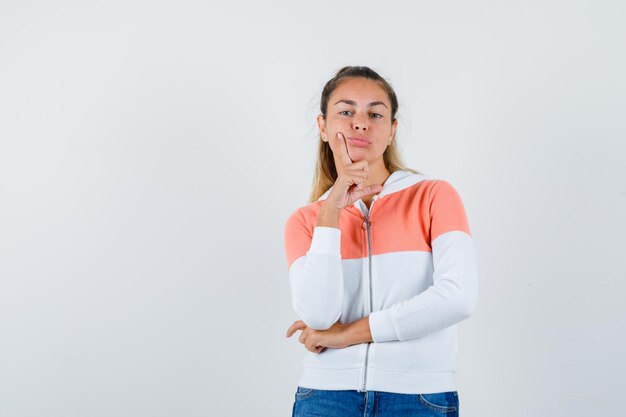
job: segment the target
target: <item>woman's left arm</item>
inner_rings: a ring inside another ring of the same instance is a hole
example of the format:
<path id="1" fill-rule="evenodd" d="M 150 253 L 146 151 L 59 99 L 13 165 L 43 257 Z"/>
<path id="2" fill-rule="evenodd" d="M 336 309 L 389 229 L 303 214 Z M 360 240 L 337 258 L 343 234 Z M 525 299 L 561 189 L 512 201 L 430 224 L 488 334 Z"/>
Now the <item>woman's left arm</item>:
<path id="1" fill-rule="evenodd" d="M 398 340 L 402 341 L 420 337 L 443 329 L 470 317 L 476 307 L 478 298 L 478 275 L 474 244 L 462 201 L 458 193 L 447 181 L 439 180 L 432 185 L 429 194 L 430 241 L 433 265 L 433 284 L 422 292 L 406 300 L 398 302 L 383 310 L 375 311 L 369 315 L 369 323 L 374 342 L 380 342 Z"/>

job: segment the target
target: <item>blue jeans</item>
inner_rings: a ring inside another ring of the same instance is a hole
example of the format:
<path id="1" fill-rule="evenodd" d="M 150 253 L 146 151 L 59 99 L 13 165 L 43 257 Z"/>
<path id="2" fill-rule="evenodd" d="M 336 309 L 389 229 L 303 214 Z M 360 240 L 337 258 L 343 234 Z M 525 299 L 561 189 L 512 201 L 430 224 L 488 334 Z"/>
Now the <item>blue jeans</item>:
<path id="1" fill-rule="evenodd" d="M 432 416 L 459 417 L 459 404 L 457 391 L 422 394 L 405 394 L 375 391 L 360 392 L 355 390 L 325 390 L 306 388 L 298 386 L 295 395 L 292 413 L 292 417 L 398 417 L 428 417 Z"/>

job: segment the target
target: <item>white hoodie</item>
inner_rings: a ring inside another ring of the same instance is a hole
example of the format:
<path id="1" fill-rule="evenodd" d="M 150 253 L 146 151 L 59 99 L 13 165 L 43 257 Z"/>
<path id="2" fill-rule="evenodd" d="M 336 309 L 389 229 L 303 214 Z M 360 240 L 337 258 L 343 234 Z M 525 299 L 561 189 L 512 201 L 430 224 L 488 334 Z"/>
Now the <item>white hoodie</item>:
<path id="1" fill-rule="evenodd" d="M 333 390 L 370 390 L 414 394 L 423 394 L 458 390 L 454 376 L 457 366 L 457 323 L 469 317 L 474 311 L 478 297 L 478 282 L 474 246 L 462 201 L 454 188 L 446 180 L 428 179 L 423 175 L 401 170 L 392 173 L 384 183 L 382 191 L 373 197 L 369 210 L 360 199 L 340 212 L 339 228 L 316 226 L 319 210 L 330 189 L 315 202 L 294 210 L 285 224 L 285 245 L 293 307 L 301 320 L 312 329 L 321 330 L 329 328 L 337 321 L 347 324 L 368 316 L 373 342 L 353 345 L 339 349 L 327 348 L 321 353 L 306 351 L 303 362 L 304 369 L 298 385 L 309 388 Z"/>

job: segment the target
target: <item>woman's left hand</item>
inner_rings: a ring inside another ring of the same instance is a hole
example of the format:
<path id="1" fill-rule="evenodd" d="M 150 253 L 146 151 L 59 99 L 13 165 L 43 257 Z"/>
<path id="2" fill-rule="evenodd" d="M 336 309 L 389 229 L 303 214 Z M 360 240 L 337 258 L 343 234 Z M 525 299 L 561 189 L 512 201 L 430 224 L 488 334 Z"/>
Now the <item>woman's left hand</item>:
<path id="1" fill-rule="evenodd" d="M 343 348 L 350 345 L 347 335 L 348 324 L 342 324 L 337 321 L 328 329 L 324 330 L 315 330 L 310 328 L 301 320 L 297 320 L 291 325 L 287 331 L 286 336 L 291 337 L 296 330 L 301 330 L 299 341 L 304 344 L 306 349 L 315 353 L 320 353 L 328 347 L 333 348 Z"/>

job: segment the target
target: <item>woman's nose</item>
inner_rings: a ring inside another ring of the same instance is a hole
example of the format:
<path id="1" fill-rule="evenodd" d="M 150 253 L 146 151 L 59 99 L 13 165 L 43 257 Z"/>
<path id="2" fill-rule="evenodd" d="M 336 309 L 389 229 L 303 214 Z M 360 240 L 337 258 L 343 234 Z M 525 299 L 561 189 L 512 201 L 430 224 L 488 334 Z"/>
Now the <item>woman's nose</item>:
<path id="1" fill-rule="evenodd" d="M 355 130 L 359 130 L 363 131 L 367 130 L 367 123 L 361 118 L 357 119 L 355 119 L 353 123 L 353 127 Z"/>

